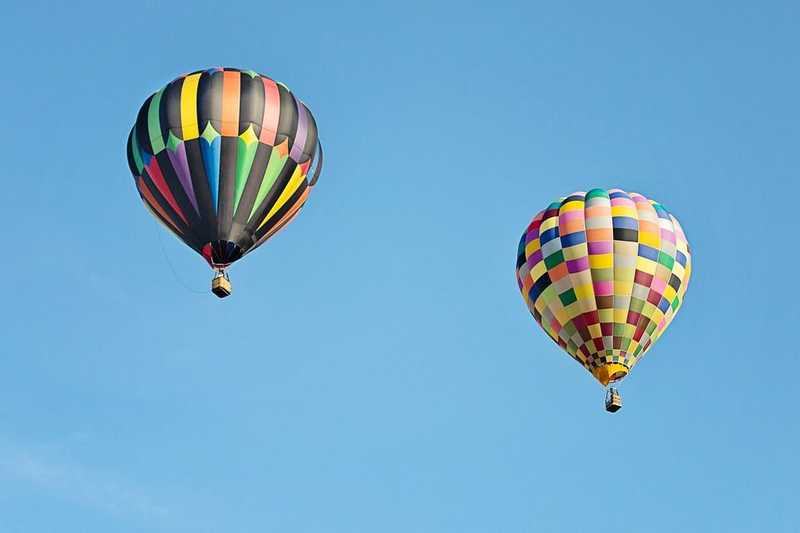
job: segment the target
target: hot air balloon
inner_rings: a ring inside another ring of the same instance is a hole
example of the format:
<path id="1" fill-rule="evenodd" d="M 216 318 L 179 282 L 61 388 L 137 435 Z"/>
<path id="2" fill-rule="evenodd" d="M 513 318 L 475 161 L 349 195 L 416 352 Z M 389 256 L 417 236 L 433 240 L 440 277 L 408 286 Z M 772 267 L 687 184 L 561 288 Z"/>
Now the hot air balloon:
<path id="1" fill-rule="evenodd" d="M 265 242 L 297 216 L 317 181 L 322 167 L 322 150 L 315 121 L 309 109 L 284 85 L 258 73 L 230 68 L 213 68 L 180 76 L 146 99 L 139 112 L 127 142 L 128 163 L 143 203 L 160 222 L 186 244 L 204 257 L 215 273 L 211 290 L 221 298 L 232 293 L 226 268 Z"/>
<path id="2" fill-rule="evenodd" d="M 622 400 L 618 390 L 610 385 L 623 379 L 659 338 L 674 318 L 683 301 L 691 273 L 691 255 L 686 237 L 677 219 L 658 203 L 639 194 L 616 189 L 593 189 L 586 193 L 576 192 L 550 205 L 535 216 L 523 234 L 519 244 L 516 267 L 517 281 L 524 300 L 536 321 L 555 342 L 595 377 L 606 389 L 606 410 L 613 412 L 621 408 Z"/>

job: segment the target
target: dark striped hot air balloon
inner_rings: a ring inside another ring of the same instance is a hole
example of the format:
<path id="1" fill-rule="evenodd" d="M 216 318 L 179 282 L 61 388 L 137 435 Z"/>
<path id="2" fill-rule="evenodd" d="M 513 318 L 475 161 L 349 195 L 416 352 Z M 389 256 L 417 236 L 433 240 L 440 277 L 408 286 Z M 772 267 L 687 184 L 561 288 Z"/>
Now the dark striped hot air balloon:
<path id="1" fill-rule="evenodd" d="M 214 68 L 180 76 L 152 95 L 142 105 L 128 139 L 127 152 L 129 166 L 144 204 L 158 220 L 190 247 L 203 256 L 216 273 L 211 289 L 221 298 L 230 294 L 230 286 L 225 269 L 262 244 L 292 220 L 304 205 L 319 176 L 322 164 L 322 148 L 319 142 L 316 123 L 309 109 L 284 85 L 258 73 L 230 68 Z"/>

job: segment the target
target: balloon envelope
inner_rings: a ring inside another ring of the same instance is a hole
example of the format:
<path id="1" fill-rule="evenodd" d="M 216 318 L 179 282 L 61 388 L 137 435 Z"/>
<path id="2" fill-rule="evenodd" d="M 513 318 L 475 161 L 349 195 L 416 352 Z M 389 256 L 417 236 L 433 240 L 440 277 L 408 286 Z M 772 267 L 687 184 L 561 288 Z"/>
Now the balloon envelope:
<path id="1" fill-rule="evenodd" d="M 182 75 L 144 101 L 130 134 L 127 146 L 128 163 L 141 198 L 153 215 L 190 247 L 199 253 L 215 268 L 224 268 L 264 242 L 294 218 L 304 204 L 321 168 L 321 147 L 318 142 L 316 123 L 310 111 L 283 85 L 255 72 L 228 68 L 215 68 Z M 309 172 L 316 158 L 316 171 Z"/>
<path id="2" fill-rule="evenodd" d="M 604 385 L 623 378 L 666 329 L 681 306 L 691 273 L 691 256 L 685 235 L 677 219 L 658 203 L 636 193 L 627 193 L 619 189 L 593 189 L 587 193 L 577 192 L 552 204 L 535 216 L 520 240 L 517 259 L 517 280 L 524 299 L 535 319 L 553 340 L 589 371 Z"/>

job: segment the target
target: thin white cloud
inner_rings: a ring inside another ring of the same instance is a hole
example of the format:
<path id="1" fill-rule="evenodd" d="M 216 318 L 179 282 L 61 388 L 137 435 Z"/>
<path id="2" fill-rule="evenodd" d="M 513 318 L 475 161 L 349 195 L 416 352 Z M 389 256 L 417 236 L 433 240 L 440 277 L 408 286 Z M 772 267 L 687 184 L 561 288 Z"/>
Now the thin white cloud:
<path id="1" fill-rule="evenodd" d="M 6 441 L 0 441 L 0 474 L 28 483 L 62 498 L 84 506 L 120 516 L 137 517 L 141 519 L 163 521 L 170 513 L 166 506 L 153 500 L 142 488 L 117 478 L 114 475 L 61 459 L 54 459 L 33 448 L 28 448 L 11 444 Z"/>

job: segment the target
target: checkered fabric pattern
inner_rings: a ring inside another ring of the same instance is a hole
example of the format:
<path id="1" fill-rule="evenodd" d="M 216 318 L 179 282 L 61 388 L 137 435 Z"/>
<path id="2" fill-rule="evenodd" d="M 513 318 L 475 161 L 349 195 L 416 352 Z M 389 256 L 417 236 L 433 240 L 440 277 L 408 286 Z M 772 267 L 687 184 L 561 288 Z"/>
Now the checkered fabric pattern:
<path id="1" fill-rule="evenodd" d="M 552 339 L 590 372 L 616 362 L 631 369 L 666 329 L 682 304 L 691 273 L 691 257 L 688 242 L 678 221 L 658 203 L 636 193 L 628 193 L 619 189 L 594 189 L 586 193 L 577 192 L 552 204 L 535 216 L 520 240 L 517 261 L 517 280 L 524 299 L 535 319 Z"/>

